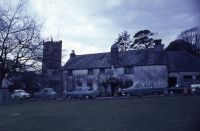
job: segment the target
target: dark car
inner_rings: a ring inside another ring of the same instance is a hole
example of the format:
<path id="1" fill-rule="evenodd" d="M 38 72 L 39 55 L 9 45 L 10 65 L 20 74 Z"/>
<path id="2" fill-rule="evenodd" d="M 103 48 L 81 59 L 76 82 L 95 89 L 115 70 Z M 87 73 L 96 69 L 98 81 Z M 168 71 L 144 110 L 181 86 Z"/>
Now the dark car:
<path id="1" fill-rule="evenodd" d="M 147 88 L 143 87 L 142 88 L 140 84 L 137 84 L 128 88 L 122 89 L 122 94 L 128 96 L 136 96 L 151 95 L 155 95 L 164 94 L 165 88 L 148 87 Z"/>
<path id="2" fill-rule="evenodd" d="M 54 90 L 53 88 L 44 88 L 39 91 L 40 92 L 34 93 L 34 99 L 56 99 L 57 98 L 57 94 Z"/>
<path id="3" fill-rule="evenodd" d="M 77 88 L 73 91 L 69 92 L 64 92 L 66 98 L 70 98 L 68 99 L 75 98 L 82 99 L 83 98 L 87 99 L 92 98 L 92 99 L 96 98 L 96 97 L 98 94 L 99 93 L 95 90 L 93 90 L 88 87 L 79 87 L 81 88 Z"/>

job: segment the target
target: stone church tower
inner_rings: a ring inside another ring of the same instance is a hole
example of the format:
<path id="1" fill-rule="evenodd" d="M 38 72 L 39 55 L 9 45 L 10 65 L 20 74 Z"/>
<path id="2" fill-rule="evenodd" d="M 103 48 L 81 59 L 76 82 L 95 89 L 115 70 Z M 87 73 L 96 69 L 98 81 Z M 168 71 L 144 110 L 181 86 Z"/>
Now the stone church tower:
<path id="1" fill-rule="evenodd" d="M 61 68 L 62 46 L 62 41 L 56 41 L 50 40 L 52 41 L 48 41 L 44 42 L 43 40 L 43 57 L 42 64 L 43 82 L 43 87 L 52 88 L 60 95 L 62 94 L 62 84 L 61 79 L 62 81 L 61 74 L 62 76 Z"/>

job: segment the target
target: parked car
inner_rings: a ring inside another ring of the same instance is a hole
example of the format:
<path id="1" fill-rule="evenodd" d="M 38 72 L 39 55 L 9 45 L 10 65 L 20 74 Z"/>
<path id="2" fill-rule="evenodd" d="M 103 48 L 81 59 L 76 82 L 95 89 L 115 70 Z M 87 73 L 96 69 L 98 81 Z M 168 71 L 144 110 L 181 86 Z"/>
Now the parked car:
<path id="1" fill-rule="evenodd" d="M 81 98 L 89 99 L 90 98 L 95 99 L 98 94 L 99 93 L 95 90 L 93 90 L 88 87 L 79 87 L 81 88 L 76 88 L 74 91 L 68 92 L 65 91 L 64 93 L 66 98 L 70 98 L 68 99 L 74 98 L 83 99 Z"/>
<path id="2" fill-rule="evenodd" d="M 53 88 L 44 88 L 39 91 L 40 92 L 34 93 L 34 99 L 56 99 L 57 98 L 57 94 L 54 90 Z"/>
<path id="3" fill-rule="evenodd" d="M 176 86 L 170 87 L 168 88 L 168 92 L 170 95 L 177 94 L 186 94 L 190 92 L 188 92 L 189 90 L 188 91 L 189 88 L 184 86 L 180 86 L 179 84 L 174 85 Z"/>
<path id="4" fill-rule="evenodd" d="M 122 95 L 131 96 L 136 96 L 151 95 L 155 95 L 164 94 L 165 88 L 149 87 L 141 87 L 141 85 L 139 84 L 137 84 L 128 88 L 122 89 Z"/>
<path id="5" fill-rule="evenodd" d="M 191 92 L 192 94 L 196 94 L 199 95 L 200 93 L 200 84 L 191 84 Z"/>
<path id="6" fill-rule="evenodd" d="M 96 92 L 96 97 L 100 97 L 104 94 L 103 93 L 102 91 L 97 89 Z"/>
<path id="7" fill-rule="evenodd" d="M 183 87 L 172 87 L 168 88 L 169 95 L 170 93 L 171 95 L 174 94 L 182 94 L 183 92 Z"/>
<path id="8" fill-rule="evenodd" d="M 22 99 L 26 99 L 30 97 L 30 94 L 26 92 L 22 89 L 16 89 L 18 90 L 14 90 L 14 91 L 11 95 L 12 100 L 13 99 L 18 98 Z"/>

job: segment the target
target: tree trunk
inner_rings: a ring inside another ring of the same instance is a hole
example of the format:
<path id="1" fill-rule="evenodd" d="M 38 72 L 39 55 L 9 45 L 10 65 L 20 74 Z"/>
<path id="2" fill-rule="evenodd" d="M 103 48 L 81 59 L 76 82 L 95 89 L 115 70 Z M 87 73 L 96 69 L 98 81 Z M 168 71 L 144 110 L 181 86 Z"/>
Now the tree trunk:
<path id="1" fill-rule="evenodd" d="M 3 70 L 1 68 L 0 73 L 0 90 L 2 87 L 4 77 L 5 79 L 5 74 Z"/>
<path id="2" fill-rule="evenodd" d="M 3 79 L 1 75 L 0 76 L 0 90 L 2 87 Z"/>
<path id="3" fill-rule="evenodd" d="M 0 74 L 0 104 L 7 104 L 9 101 L 9 97 L 10 93 L 9 92 L 9 88 L 2 88 L 3 80 L 4 79 L 3 74 Z"/>

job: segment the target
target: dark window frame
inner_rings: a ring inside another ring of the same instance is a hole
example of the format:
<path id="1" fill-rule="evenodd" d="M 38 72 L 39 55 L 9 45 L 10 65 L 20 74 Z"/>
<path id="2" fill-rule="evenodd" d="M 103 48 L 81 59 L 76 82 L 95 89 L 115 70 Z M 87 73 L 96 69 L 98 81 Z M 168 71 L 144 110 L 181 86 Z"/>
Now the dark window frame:
<path id="1" fill-rule="evenodd" d="M 193 80 L 193 76 L 191 75 L 184 75 L 183 78 L 183 80 L 188 81 L 192 81 Z"/>
<path id="2" fill-rule="evenodd" d="M 99 71 L 99 74 L 103 74 L 104 76 L 105 72 L 105 68 L 101 68 Z"/>
<path id="3" fill-rule="evenodd" d="M 73 75 L 73 71 L 72 70 L 68 70 L 67 74 L 68 76 L 72 76 Z"/>
<path id="4" fill-rule="evenodd" d="M 78 86 L 78 87 L 82 87 L 83 85 L 83 84 L 80 80 L 76 82 Z"/>
<path id="5" fill-rule="evenodd" d="M 93 75 L 93 69 L 88 69 L 88 75 Z"/>
<path id="6" fill-rule="evenodd" d="M 197 75 L 196 78 L 196 80 L 200 80 L 200 75 Z"/>
<path id="7" fill-rule="evenodd" d="M 133 86 L 133 81 L 131 80 L 125 80 L 125 84 L 124 82 L 125 86 L 125 87 L 129 87 Z"/>
<path id="8" fill-rule="evenodd" d="M 124 74 L 134 74 L 134 70 L 133 66 L 128 66 L 124 68 Z"/>
<path id="9" fill-rule="evenodd" d="M 92 89 L 93 87 L 93 83 L 92 82 L 88 82 L 87 84 L 87 88 L 88 87 Z"/>

